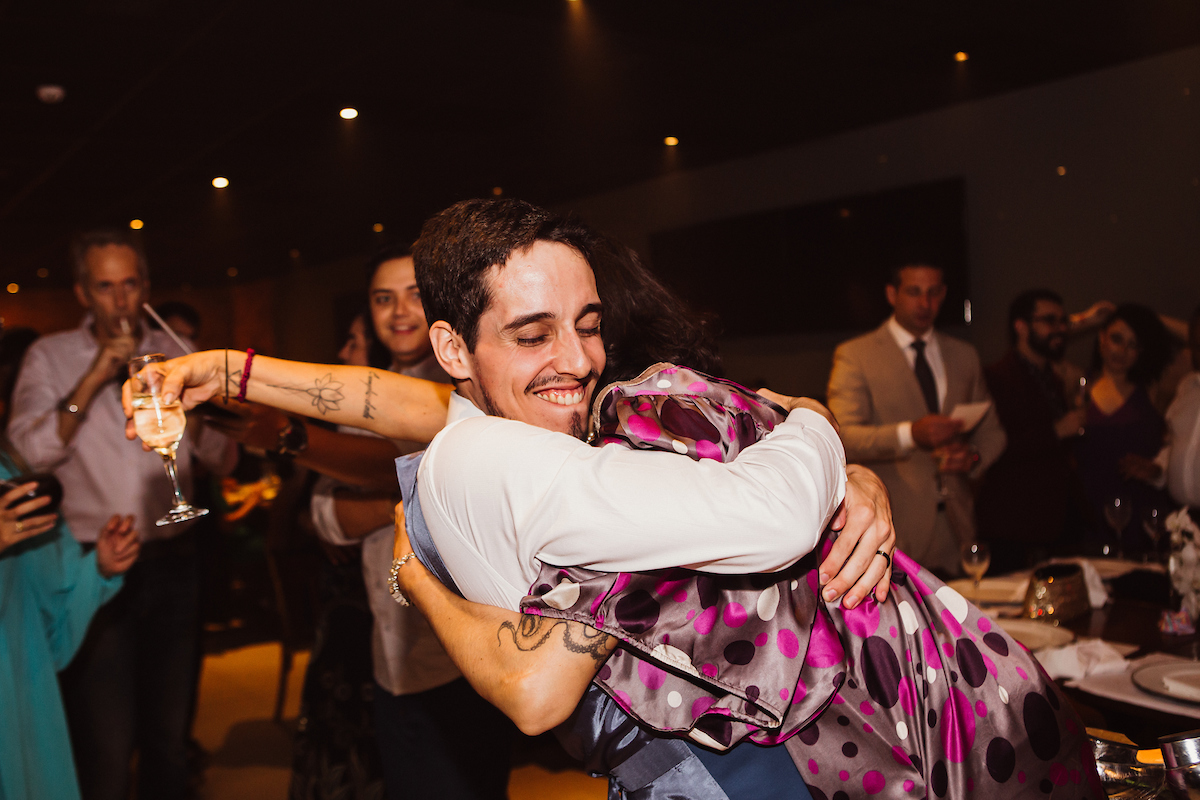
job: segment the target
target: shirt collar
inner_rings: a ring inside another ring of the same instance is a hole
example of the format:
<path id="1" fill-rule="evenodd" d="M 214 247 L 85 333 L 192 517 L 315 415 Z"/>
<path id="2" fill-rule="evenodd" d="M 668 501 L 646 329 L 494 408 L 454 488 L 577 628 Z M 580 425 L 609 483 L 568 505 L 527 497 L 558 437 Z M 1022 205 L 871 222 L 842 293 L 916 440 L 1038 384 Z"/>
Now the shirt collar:
<path id="1" fill-rule="evenodd" d="M 889 318 L 887 323 L 888 329 L 902 351 L 908 351 L 912 343 L 919 338 L 927 343 L 927 345 L 932 344 L 934 333 L 933 327 L 924 335 L 920 337 L 915 336 L 904 328 L 898 323 L 893 315 Z"/>
<path id="2" fill-rule="evenodd" d="M 477 407 L 468 399 L 456 391 L 451 393 L 447 416 L 447 425 L 451 424 L 458 421 L 472 417 L 485 416 L 484 412 Z"/>

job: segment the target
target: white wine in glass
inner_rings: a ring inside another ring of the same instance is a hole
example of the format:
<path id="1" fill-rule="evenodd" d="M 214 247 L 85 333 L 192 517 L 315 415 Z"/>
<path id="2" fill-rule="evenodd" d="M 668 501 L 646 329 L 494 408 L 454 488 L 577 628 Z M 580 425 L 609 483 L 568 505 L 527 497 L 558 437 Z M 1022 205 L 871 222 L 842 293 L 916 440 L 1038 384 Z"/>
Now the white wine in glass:
<path id="1" fill-rule="evenodd" d="M 987 544 L 980 542 L 973 542 L 963 545 L 960 552 L 961 558 L 961 564 L 964 570 L 973 580 L 974 597 L 977 603 L 979 595 L 981 579 L 986 573 L 990 565 L 991 553 Z"/>
<path id="2" fill-rule="evenodd" d="M 174 494 L 174 505 L 164 516 L 156 521 L 156 525 L 163 526 L 196 518 L 208 514 L 210 510 L 193 506 L 184 497 L 180 489 L 176 469 L 177 448 L 186 428 L 186 416 L 178 400 L 170 404 L 163 404 L 160 397 L 161 374 L 146 367 L 167 360 L 164 354 L 150 354 L 131 359 L 129 363 L 135 429 L 141 440 L 162 457 Z"/>

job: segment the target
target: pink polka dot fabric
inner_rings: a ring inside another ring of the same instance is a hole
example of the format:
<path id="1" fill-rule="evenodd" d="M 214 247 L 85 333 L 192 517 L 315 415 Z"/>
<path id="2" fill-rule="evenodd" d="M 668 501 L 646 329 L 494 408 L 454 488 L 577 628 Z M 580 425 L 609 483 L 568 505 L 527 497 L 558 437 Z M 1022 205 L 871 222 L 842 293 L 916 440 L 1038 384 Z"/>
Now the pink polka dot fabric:
<path id="1" fill-rule="evenodd" d="M 597 682 L 644 724 L 722 749 L 745 739 L 761 744 L 784 743 L 816 800 L 862 797 L 1000 797 L 1103 798 L 1082 726 L 1064 697 L 1029 654 L 962 597 L 897 550 L 891 595 L 882 605 L 871 598 L 852 611 L 824 605 L 817 594 L 814 554 L 781 574 L 718 577 L 681 569 L 614 575 L 546 566 L 522 605 L 527 612 L 581 621 L 618 637 L 623 642 L 597 675 Z M 635 447 L 730 459 L 782 420 L 782 411 L 741 387 L 682 368 L 660 365 L 659 369 L 606 392 L 599 406 L 601 441 Z M 553 608 L 539 599 L 564 579 L 580 584 L 579 600 L 569 609 Z M 837 536 L 828 531 L 818 552 Z"/>

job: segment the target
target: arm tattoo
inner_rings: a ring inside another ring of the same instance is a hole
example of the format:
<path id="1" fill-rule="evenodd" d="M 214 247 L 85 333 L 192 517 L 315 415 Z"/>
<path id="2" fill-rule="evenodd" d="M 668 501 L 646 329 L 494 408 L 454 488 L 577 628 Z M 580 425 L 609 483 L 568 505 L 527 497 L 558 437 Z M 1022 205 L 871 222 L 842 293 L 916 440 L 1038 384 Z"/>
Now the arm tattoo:
<path id="1" fill-rule="evenodd" d="M 235 371 L 226 373 L 226 388 L 225 393 L 227 401 L 231 391 L 235 396 L 240 390 L 240 382 L 242 371 L 243 370 L 239 369 Z"/>
<path id="2" fill-rule="evenodd" d="M 524 653 L 539 649 L 549 641 L 557 628 L 563 628 L 561 645 L 570 652 L 590 655 L 598 668 L 607 659 L 614 647 L 608 643 L 610 635 L 580 623 L 578 631 L 573 631 L 573 626 L 566 620 L 555 619 L 534 615 L 522 614 L 520 622 L 516 625 L 508 621 L 501 624 L 497 634 L 498 644 L 502 644 L 507 632 L 516 647 Z"/>
<path id="3" fill-rule="evenodd" d="M 373 395 L 378 395 L 378 392 L 373 389 L 373 381 L 376 376 L 372 371 L 364 382 L 366 385 L 366 392 L 364 404 L 363 415 L 363 419 L 376 419 L 372 416 L 371 412 L 376 409 L 371 399 Z"/>
<path id="4" fill-rule="evenodd" d="M 341 390 L 344 384 L 333 379 L 332 373 L 328 373 L 309 386 L 285 385 L 278 385 L 268 384 L 268 386 L 285 391 L 308 394 L 312 399 L 312 403 L 323 416 L 330 410 L 336 411 L 340 410 L 340 401 L 346 398 Z"/>

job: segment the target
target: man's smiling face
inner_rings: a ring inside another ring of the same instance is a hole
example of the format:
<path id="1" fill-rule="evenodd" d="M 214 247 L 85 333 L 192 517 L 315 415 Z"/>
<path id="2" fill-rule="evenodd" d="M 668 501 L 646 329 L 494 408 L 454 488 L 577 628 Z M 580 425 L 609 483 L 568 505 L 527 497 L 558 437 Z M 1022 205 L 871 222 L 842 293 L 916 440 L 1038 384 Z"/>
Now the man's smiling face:
<path id="1" fill-rule="evenodd" d="M 463 357 L 468 379 L 458 388 L 486 413 L 581 437 L 586 433 L 590 400 L 605 364 L 605 353 L 600 333 L 601 307 L 591 266 L 576 250 L 564 244 L 541 241 L 514 253 L 503 266 L 490 268 L 487 277 L 491 302 L 480 317 L 475 351 Z"/>

